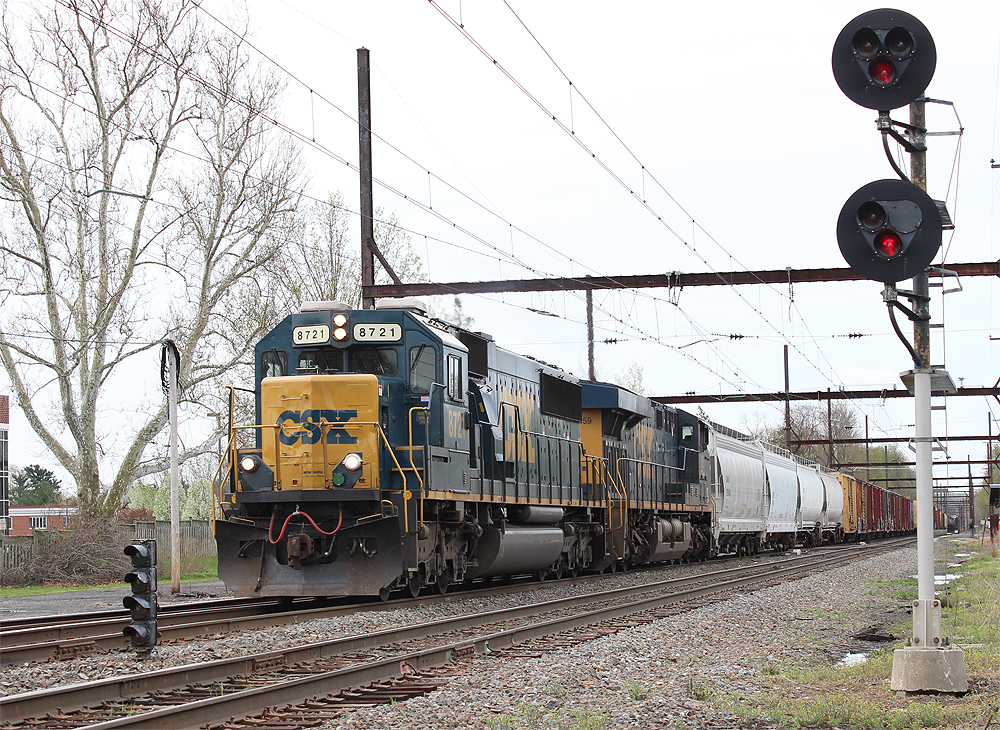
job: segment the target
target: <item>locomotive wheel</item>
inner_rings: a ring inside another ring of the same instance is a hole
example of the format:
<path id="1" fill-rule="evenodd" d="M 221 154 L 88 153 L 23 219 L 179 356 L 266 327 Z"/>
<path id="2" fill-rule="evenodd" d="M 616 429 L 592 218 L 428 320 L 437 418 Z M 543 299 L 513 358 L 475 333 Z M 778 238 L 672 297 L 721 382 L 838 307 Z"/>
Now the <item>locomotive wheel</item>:
<path id="1" fill-rule="evenodd" d="M 411 572 L 407 580 L 407 587 L 409 594 L 412 598 L 417 598 L 419 595 L 421 587 L 421 583 L 419 573 L 415 572 Z"/>
<path id="2" fill-rule="evenodd" d="M 450 571 L 447 570 L 440 573 L 437 577 L 435 585 L 437 592 L 442 595 L 445 595 L 451 582 L 451 576 Z"/>

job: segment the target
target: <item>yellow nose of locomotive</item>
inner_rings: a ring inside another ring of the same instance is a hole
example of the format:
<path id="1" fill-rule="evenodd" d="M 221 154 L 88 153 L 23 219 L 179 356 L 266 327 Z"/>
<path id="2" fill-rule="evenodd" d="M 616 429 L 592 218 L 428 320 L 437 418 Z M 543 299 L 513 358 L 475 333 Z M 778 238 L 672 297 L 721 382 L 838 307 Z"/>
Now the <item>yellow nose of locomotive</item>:
<path id="1" fill-rule="evenodd" d="M 378 378 L 371 374 L 336 374 L 264 378 L 261 387 L 262 458 L 274 471 L 275 489 L 282 490 L 356 488 L 374 489 L 379 487 Z"/>

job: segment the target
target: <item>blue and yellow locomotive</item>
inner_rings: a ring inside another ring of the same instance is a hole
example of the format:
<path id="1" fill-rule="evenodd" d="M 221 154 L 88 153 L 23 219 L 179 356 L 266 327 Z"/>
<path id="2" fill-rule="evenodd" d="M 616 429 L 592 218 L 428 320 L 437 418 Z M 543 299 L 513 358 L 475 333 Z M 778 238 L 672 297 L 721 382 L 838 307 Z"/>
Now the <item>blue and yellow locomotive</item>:
<path id="1" fill-rule="evenodd" d="M 415 595 L 426 585 L 445 592 L 449 585 L 481 577 L 520 574 L 544 576 L 619 569 L 632 564 L 708 558 L 713 545 L 708 425 L 689 414 L 651 401 L 612 384 L 583 381 L 560 369 L 501 348 L 490 337 L 429 318 L 419 301 L 397 299 L 372 310 L 354 310 L 335 302 L 307 303 L 263 338 L 255 350 L 256 426 L 233 426 L 217 489 L 222 512 L 216 522 L 220 576 L 237 595 L 289 596 L 388 595 L 397 588 Z"/>

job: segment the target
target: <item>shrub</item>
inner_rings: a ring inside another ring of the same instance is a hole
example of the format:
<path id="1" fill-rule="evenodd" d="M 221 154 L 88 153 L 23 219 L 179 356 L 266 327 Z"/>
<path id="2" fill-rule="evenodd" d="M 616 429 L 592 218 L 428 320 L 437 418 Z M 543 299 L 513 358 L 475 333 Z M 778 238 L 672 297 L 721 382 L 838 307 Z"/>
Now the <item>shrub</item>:
<path id="1" fill-rule="evenodd" d="M 106 518 L 77 516 L 66 531 L 36 532 L 36 545 L 29 559 L 19 566 L 3 571 L 2 584 L 6 586 L 47 585 L 86 585 L 119 583 L 131 568 L 130 560 L 123 554 L 123 548 L 132 539 L 112 521 Z"/>

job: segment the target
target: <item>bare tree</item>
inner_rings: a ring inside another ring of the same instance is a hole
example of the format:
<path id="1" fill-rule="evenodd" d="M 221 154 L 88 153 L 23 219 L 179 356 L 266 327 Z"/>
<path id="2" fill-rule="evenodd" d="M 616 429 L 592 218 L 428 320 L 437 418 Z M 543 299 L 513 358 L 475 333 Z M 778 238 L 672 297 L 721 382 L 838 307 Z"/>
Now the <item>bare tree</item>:
<path id="1" fill-rule="evenodd" d="M 793 445 L 791 451 L 797 455 L 821 465 L 857 463 L 872 463 L 878 466 L 849 468 L 851 472 L 863 479 L 870 479 L 890 489 L 913 489 L 913 483 L 904 480 L 914 475 L 912 469 L 897 464 L 911 459 L 897 445 L 872 443 L 867 449 L 864 444 L 831 443 L 839 440 L 864 438 L 864 430 L 859 424 L 858 412 L 847 403 L 834 401 L 830 406 L 808 403 L 797 403 L 790 408 L 791 440 L 827 440 L 822 444 Z M 785 424 L 771 425 L 761 415 L 744 420 L 744 425 L 755 437 L 781 447 L 785 445 Z"/>
<path id="2" fill-rule="evenodd" d="M 335 191 L 324 201 L 316 201 L 308 208 L 299 235 L 290 238 L 271 268 L 274 273 L 272 284 L 274 290 L 282 295 L 281 307 L 285 312 L 295 309 L 304 301 L 341 301 L 355 308 L 361 305 L 361 267 L 358 228 L 354 226 L 352 235 L 352 220 L 356 221 L 345 207 L 342 195 Z M 395 214 L 386 214 L 382 207 L 375 210 L 374 235 L 379 249 L 402 280 L 409 282 L 426 281 L 419 255 L 414 250 L 409 236 L 398 224 Z M 388 273 L 376 262 L 375 283 L 392 283 Z"/>
<path id="3" fill-rule="evenodd" d="M 237 37 L 208 33 L 191 0 L 80 0 L 37 9 L 5 7 L 0 48 L 0 184 L 7 211 L 0 226 L 3 320 L 0 324 L 0 358 L 18 401 L 34 431 L 75 480 L 82 508 L 91 513 L 116 511 L 131 481 L 165 469 L 165 454 L 147 448 L 167 423 L 166 405 L 158 398 L 125 406 L 123 392 L 141 393 L 137 356 L 173 338 L 181 354 L 180 380 L 188 416 L 221 410 L 211 401 L 215 379 L 247 358 L 264 322 L 253 277 L 276 256 L 281 241 L 291 235 L 304 177 L 297 147 L 275 135 L 273 120 L 282 88 L 273 76 L 256 66 Z M 216 437 L 213 433 L 201 443 L 187 445 L 181 458 L 206 451 Z M 134 423 L 106 420 L 109 410 L 135 412 Z"/>

